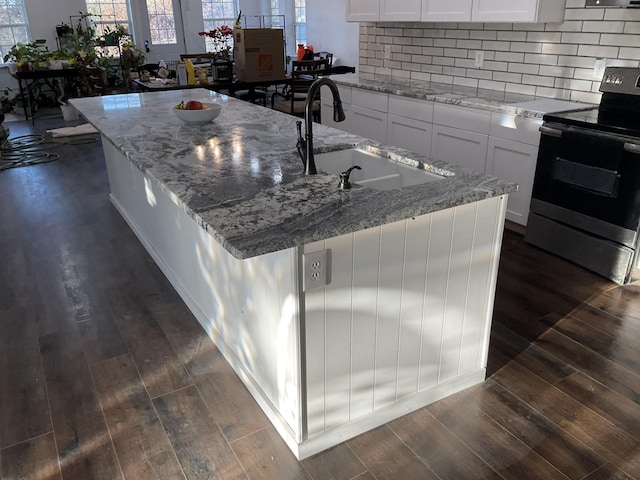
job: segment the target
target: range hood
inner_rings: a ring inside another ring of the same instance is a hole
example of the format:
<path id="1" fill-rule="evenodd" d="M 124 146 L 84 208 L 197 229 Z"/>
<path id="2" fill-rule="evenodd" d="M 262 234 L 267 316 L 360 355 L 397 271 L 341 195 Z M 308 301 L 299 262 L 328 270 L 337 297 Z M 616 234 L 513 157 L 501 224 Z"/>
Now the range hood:
<path id="1" fill-rule="evenodd" d="M 586 0 L 586 7 L 611 7 L 634 8 L 640 8 L 640 0 Z"/>

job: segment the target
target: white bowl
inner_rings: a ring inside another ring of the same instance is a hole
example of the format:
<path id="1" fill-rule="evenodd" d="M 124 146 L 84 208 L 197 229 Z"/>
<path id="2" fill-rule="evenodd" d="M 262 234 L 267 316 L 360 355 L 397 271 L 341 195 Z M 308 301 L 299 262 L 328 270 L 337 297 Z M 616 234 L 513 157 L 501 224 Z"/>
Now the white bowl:
<path id="1" fill-rule="evenodd" d="M 202 102 L 205 108 L 198 110 L 186 110 L 177 108 L 177 105 L 173 107 L 173 111 L 179 119 L 186 123 L 197 124 L 209 123 L 215 119 L 220 113 L 222 108 L 222 104 L 214 103 Z"/>

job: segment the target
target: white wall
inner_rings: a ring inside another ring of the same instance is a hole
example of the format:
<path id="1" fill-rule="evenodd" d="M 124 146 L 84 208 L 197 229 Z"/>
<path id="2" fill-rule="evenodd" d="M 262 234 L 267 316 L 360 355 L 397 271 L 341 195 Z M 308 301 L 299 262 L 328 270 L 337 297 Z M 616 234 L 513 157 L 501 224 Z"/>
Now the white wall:
<path id="1" fill-rule="evenodd" d="M 312 45 L 316 51 L 327 51 L 334 53 L 334 64 L 358 66 L 359 44 L 359 23 L 346 23 L 346 0 L 306 0 L 307 28 L 307 35 L 308 43 Z"/>

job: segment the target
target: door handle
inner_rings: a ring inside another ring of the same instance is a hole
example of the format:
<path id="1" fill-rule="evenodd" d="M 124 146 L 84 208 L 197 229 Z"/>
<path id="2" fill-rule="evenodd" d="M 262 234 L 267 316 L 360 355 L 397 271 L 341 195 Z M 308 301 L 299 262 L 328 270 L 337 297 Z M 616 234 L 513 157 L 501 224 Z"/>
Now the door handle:
<path id="1" fill-rule="evenodd" d="M 640 154 L 640 145 L 638 144 L 625 142 L 624 145 L 624 150 L 628 152 L 636 154 Z"/>
<path id="2" fill-rule="evenodd" d="M 539 130 L 542 134 L 547 135 L 554 137 L 560 138 L 562 135 L 562 130 L 542 125 L 542 126 L 539 127 Z"/>

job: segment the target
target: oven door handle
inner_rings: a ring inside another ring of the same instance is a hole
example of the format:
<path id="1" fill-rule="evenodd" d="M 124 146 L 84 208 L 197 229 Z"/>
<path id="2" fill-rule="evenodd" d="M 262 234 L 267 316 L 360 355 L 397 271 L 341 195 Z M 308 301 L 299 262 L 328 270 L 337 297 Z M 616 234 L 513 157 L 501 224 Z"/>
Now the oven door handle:
<path id="1" fill-rule="evenodd" d="M 559 138 L 561 137 L 563 132 L 561 129 L 554 128 L 547 126 L 543 125 L 539 127 L 539 130 L 542 134 L 550 136 Z"/>
<path id="2" fill-rule="evenodd" d="M 625 142 L 624 145 L 624 150 L 628 152 L 636 154 L 640 154 L 640 144 Z"/>

